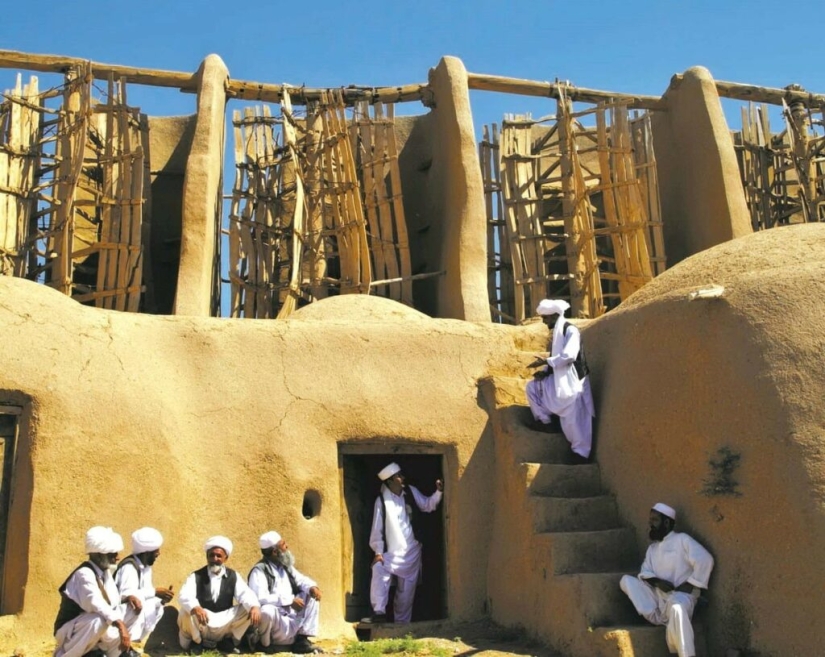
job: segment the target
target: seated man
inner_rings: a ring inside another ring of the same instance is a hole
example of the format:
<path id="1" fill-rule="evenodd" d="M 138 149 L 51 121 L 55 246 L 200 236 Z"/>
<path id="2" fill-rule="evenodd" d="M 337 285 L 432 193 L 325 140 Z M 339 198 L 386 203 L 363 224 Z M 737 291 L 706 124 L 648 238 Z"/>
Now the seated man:
<path id="1" fill-rule="evenodd" d="M 61 601 L 54 627 L 57 644 L 53 657 L 79 657 L 96 650 L 105 653 L 107 657 L 115 657 L 131 651 L 131 639 L 124 619 L 120 596 L 112 575 L 118 561 L 118 554 L 123 548 L 122 538 L 110 528 L 97 526 L 90 529 L 85 536 L 85 550 L 90 558 L 74 570 L 59 588 Z"/>
<path id="2" fill-rule="evenodd" d="M 259 602 L 242 577 L 224 565 L 232 551 L 232 542 L 224 536 L 214 536 L 207 540 L 204 547 L 206 553 L 207 565 L 189 575 L 179 594 L 180 612 L 178 617 L 179 639 L 182 648 L 198 654 L 205 648 L 217 648 L 223 652 L 238 654 L 240 641 L 250 624 L 256 627 L 261 619 Z"/>
<path id="3" fill-rule="evenodd" d="M 375 554 L 372 564 L 372 573 L 370 597 L 374 614 L 370 620 L 374 622 L 387 622 L 386 610 L 392 577 L 396 578 L 396 590 L 393 607 L 395 623 L 407 623 L 411 621 L 414 598 L 421 571 L 422 546 L 415 537 L 413 528 L 416 523 L 415 516 L 418 510 L 426 513 L 433 512 L 438 506 L 442 498 L 443 485 L 440 479 L 435 481 L 436 491 L 427 498 L 415 486 L 405 487 L 405 479 L 398 464 L 390 463 L 377 474 L 383 483 L 375 503 L 369 543 Z"/>
<path id="4" fill-rule="evenodd" d="M 564 313 L 570 306 L 566 301 L 543 299 L 535 310 L 548 328 L 553 324 L 550 357 L 539 356 L 529 367 L 543 367 L 526 386 L 526 394 L 534 419 L 540 424 L 549 425 L 554 415 L 559 417 L 561 428 L 574 453 L 584 459 L 589 459 L 592 443 L 592 419 L 595 414 L 589 379 L 581 353 L 581 339 L 579 330 L 564 318 Z"/>
<path id="5" fill-rule="evenodd" d="M 673 531 L 676 517 L 675 509 L 665 504 L 657 503 L 651 510 L 649 520 L 649 537 L 653 542 L 649 547 L 639 575 L 635 577 L 627 575 L 623 576 L 620 583 L 621 588 L 628 596 L 639 614 L 654 624 L 667 626 L 666 638 L 669 651 L 681 657 L 695 657 L 694 635 L 691 620 L 694 609 L 702 589 L 706 588 L 715 561 L 706 549 L 688 535 Z"/>
<path id="6" fill-rule="evenodd" d="M 115 582 L 120 592 L 120 600 L 126 604 L 126 619 L 132 642 L 145 642 L 164 614 L 164 605 L 171 601 L 173 594 L 171 589 L 155 588 L 152 579 L 152 567 L 159 555 L 163 539 L 160 533 L 156 529 L 145 527 L 135 531 L 131 536 L 132 546 L 132 553 L 119 562 L 115 575 Z"/>
<path id="7" fill-rule="evenodd" d="M 290 652 L 300 654 L 318 652 L 307 637 L 317 635 L 321 592 L 315 582 L 294 568 L 295 559 L 286 542 L 277 532 L 271 531 L 262 535 L 259 540 L 262 558 L 249 572 L 249 585 L 261 604 L 261 621 L 251 643 L 258 637 L 262 648 L 267 649 L 271 646 L 291 646 Z"/>

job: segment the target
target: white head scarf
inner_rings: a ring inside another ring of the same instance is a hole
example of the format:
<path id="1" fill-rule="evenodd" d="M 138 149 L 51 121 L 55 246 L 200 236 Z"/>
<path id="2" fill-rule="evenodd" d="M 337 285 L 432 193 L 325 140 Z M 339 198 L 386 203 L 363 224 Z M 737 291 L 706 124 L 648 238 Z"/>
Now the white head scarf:
<path id="1" fill-rule="evenodd" d="M 544 316 L 557 314 L 563 316 L 564 314 L 570 307 L 569 303 L 560 299 L 543 299 L 538 305 L 536 309 L 536 313 L 541 316 Z"/>
<path id="2" fill-rule="evenodd" d="M 110 527 L 95 526 L 89 529 L 85 538 L 85 552 L 88 554 L 110 554 L 122 551 L 124 547 L 121 536 L 113 531 Z"/>
<path id="3" fill-rule="evenodd" d="M 259 540 L 259 544 L 261 549 L 266 549 L 271 548 L 277 545 L 282 539 L 281 535 L 275 531 L 269 531 L 260 536 Z"/>
<path id="4" fill-rule="evenodd" d="M 148 552 L 152 552 L 159 549 L 163 542 L 162 536 L 158 530 L 148 527 L 142 527 L 131 534 L 132 548 L 133 554 L 139 554 Z"/>
<path id="5" fill-rule="evenodd" d="M 382 482 L 385 481 L 397 473 L 401 471 L 400 467 L 397 463 L 393 462 L 384 467 L 377 475 Z"/>
<path id="6" fill-rule="evenodd" d="M 656 503 L 651 509 L 661 514 L 670 518 L 675 521 L 676 519 L 676 511 L 670 506 L 666 504 L 662 503 Z"/>
<path id="7" fill-rule="evenodd" d="M 224 536 L 218 535 L 208 538 L 204 545 L 204 551 L 208 552 L 211 548 L 216 547 L 223 549 L 228 558 L 231 554 L 233 547 L 231 540 Z"/>

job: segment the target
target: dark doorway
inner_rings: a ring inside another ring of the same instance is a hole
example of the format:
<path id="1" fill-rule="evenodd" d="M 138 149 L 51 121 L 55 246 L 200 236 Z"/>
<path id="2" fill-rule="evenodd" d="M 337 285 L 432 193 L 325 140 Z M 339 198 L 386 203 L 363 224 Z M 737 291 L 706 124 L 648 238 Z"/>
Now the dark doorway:
<path id="1" fill-rule="evenodd" d="M 0 407 L 0 601 L 4 600 L 3 595 L 4 574 L 6 569 L 6 546 L 9 522 L 9 511 L 11 499 L 11 487 L 14 468 L 14 456 L 17 434 L 17 414 L 3 412 L 3 408 L 8 411 L 11 407 Z M 0 613 L 6 613 L 7 610 L 0 608 Z"/>
<path id="2" fill-rule="evenodd" d="M 344 563 L 346 606 L 346 621 L 355 622 L 372 613 L 369 594 L 373 553 L 368 544 L 374 506 L 381 484 L 376 474 L 390 462 L 397 462 L 404 472 L 407 485 L 416 487 L 425 497 L 435 492 L 435 480 L 444 478 L 443 454 L 406 454 L 374 453 L 364 453 L 363 446 L 359 446 L 359 453 L 348 453 L 347 446 L 342 446 L 339 461 L 342 476 L 345 514 L 343 530 L 344 538 Z M 422 564 L 422 578 L 417 590 L 413 610 L 412 621 L 436 620 L 446 618 L 446 570 L 443 502 L 433 513 L 420 513 L 420 523 L 416 530 L 416 539 L 423 545 Z"/>

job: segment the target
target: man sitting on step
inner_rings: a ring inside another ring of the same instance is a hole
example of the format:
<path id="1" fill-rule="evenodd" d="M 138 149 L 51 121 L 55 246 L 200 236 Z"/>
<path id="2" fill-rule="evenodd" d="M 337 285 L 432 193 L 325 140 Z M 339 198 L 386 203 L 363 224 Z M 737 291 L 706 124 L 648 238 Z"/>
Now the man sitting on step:
<path id="1" fill-rule="evenodd" d="M 580 331 L 564 318 L 564 313 L 570 306 L 566 301 L 543 299 L 535 310 L 547 327 L 553 326 L 550 357 L 539 356 L 528 368 L 542 367 L 526 385 L 526 394 L 534 419 L 542 425 L 550 425 L 554 416 L 558 416 L 562 430 L 574 453 L 583 459 L 589 459 L 592 442 L 592 419 L 595 414 L 587 368 L 582 355 Z"/>
<path id="2" fill-rule="evenodd" d="M 649 523 L 649 536 L 652 542 L 648 549 L 640 572 L 637 577 L 626 575 L 621 578 L 620 587 L 628 596 L 639 614 L 655 625 L 666 625 L 666 637 L 669 651 L 681 657 L 695 657 L 694 635 L 691 620 L 696 603 L 702 590 L 707 588 L 714 561 L 709 552 L 695 540 L 686 534 L 673 531 L 676 518 L 675 510 L 666 504 L 658 503 L 650 510 Z"/>

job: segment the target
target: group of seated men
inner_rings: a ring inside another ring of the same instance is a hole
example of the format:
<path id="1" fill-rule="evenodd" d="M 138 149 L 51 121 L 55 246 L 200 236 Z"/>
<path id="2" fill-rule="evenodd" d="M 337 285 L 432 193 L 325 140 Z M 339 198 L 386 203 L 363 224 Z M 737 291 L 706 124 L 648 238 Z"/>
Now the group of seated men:
<path id="1" fill-rule="evenodd" d="M 216 649 L 228 654 L 239 653 L 242 645 L 251 651 L 275 652 L 282 649 L 301 654 L 318 652 L 308 637 L 317 635 L 321 592 L 315 582 L 297 570 L 287 543 L 276 531 L 269 531 L 259 538 L 262 559 L 254 565 L 246 579 L 225 565 L 233 550 L 232 542 L 224 536 L 213 536 L 205 542 L 206 565 L 189 575 L 179 593 L 180 610 L 178 617 L 179 639 L 182 648 L 197 655 L 205 649 Z M 166 604 L 173 598 L 172 588 L 154 587 L 151 568 L 159 556 L 163 538 L 156 529 L 145 527 L 132 533 L 132 553 L 121 561 L 118 554 L 124 549 L 122 538 L 110 528 L 97 526 L 86 533 L 85 550 L 89 558 L 77 567 L 60 587 L 61 601 L 54 628 L 57 645 L 53 657 L 81 657 L 90 653 L 108 657 L 134 657 L 136 644 L 144 644 L 163 616 Z"/>

